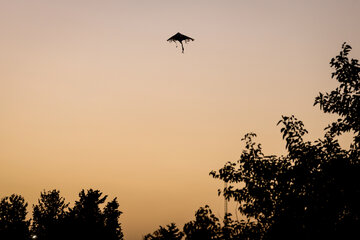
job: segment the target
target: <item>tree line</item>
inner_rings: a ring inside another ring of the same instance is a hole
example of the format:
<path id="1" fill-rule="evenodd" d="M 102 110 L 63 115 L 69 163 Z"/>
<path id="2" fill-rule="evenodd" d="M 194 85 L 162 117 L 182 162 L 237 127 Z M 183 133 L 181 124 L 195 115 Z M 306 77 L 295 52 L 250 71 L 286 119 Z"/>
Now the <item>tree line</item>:
<path id="1" fill-rule="evenodd" d="M 109 200 L 103 208 L 100 206 L 105 203 L 108 196 L 97 190 L 90 189 L 86 191 L 82 190 L 79 194 L 79 200 L 75 201 L 74 206 L 70 207 L 58 190 L 46 191 L 42 192 L 37 204 L 33 206 L 32 219 L 26 219 L 28 205 L 22 196 L 14 194 L 1 199 L 0 206 L 0 239 L 5 240 L 21 240 L 36 239 L 40 240 L 87 239 L 122 240 L 123 236 L 119 218 L 122 213 L 119 209 L 119 204 L 116 198 Z"/>
<path id="2" fill-rule="evenodd" d="M 231 214 L 227 214 L 221 222 L 212 212 L 209 206 L 200 207 L 195 214 L 195 219 L 185 224 L 181 231 L 173 222 L 144 236 L 144 240 L 217 240 L 238 239 L 251 240 L 294 239 L 355 239 L 360 227 L 360 66 L 357 59 L 349 59 L 350 46 L 344 42 L 340 54 L 330 60 L 330 65 L 335 70 L 332 75 L 340 84 L 329 93 L 319 93 L 314 102 L 324 112 L 338 115 L 338 119 L 327 126 L 323 137 L 314 141 L 305 141 L 304 136 L 308 133 L 302 121 L 293 116 L 282 116 L 278 124 L 286 145 L 287 152 L 285 156 L 265 155 L 262 151 L 261 144 L 255 143 L 256 133 L 247 133 L 243 139 L 245 146 L 237 162 L 227 162 L 220 170 L 210 172 L 211 176 L 227 183 L 227 187 L 218 190 L 218 194 L 224 196 L 227 200 L 231 199 L 238 203 L 238 209 L 242 216 L 242 220 L 233 220 Z M 99 207 L 108 199 L 100 191 L 91 189 L 79 192 L 79 199 L 71 208 L 60 195 L 58 189 L 42 193 L 38 202 L 33 208 L 31 221 L 26 219 L 27 204 L 22 196 L 16 194 L 0 199 L 0 239 L 55 239 L 87 239 L 122 240 L 123 236 L 119 218 L 122 213 L 116 198 L 106 203 L 104 207 Z M 347 132 L 351 132 L 353 138 L 349 149 L 341 148 L 337 137 Z"/>
<path id="3" fill-rule="evenodd" d="M 230 215 L 225 216 L 222 226 L 207 206 L 198 210 L 194 221 L 185 224 L 182 231 L 175 231 L 174 224 L 159 228 L 153 233 L 145 236 L 145 240 L 181 239 L 192 240 L 244 239 L 248 240 L 297 239 L 355 239 L 359 237 L 360 221 L 360 66 L 357 59 L 349 59 L 348 55 L 351 49 L 350 45 L 344 43 L 339 54 L 330 60 L 330 66 L 335 70 L 332 75 L 339 83 L 338 87 L 329 93 L 320 93 L 315 99 L 314 105 L 318 105 L 323 112 L 338 115 L 338 119 L 326 127 L 324 137 L 313 141 L 305 141 L 304 136 L 308 133 L 302 121 L 293 116 L 283 116 L 278 123 L 281 127 L 281 132 L 286 143 L 287 154 L 283 156 L 270 155 L 266 156 L 262 151 L 261 145 L 255 142 L 256 133 L 248 133 L 244 137 L 245 146 L 237 162 L 228 162 L 219 170 L 210 172 L 211 176 L 227 183 L 227 187 L 219 190 L 219 194 L 238 203 L 243 220 L 239 221 L 232 220 Z M 337 137 L 347 132 L 353 133 L 353 139 L 349 149 L 341 148 Z"/>

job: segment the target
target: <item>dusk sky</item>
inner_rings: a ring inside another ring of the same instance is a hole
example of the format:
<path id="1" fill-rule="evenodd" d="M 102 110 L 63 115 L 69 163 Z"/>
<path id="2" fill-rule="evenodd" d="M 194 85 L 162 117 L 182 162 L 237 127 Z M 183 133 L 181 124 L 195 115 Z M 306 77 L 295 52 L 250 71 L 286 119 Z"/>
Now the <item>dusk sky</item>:
<path id="1" fill-rule="evenodd" d="M 352 0 L 345 1 L 322 0 L 295 1 L 189 0 L 178 1 L 164 0 L 129 1 L 121 0 L 88 1 L 72 0 L 0 0 L 0 198 L 14 193 L 21 194 L 29 204 L 29 213 L 43 190 L 59 189 L 68 202 L 75 202 L 81 189 L 96 188 L 112 197 L 117 197 L 123 214 L 120 219 L 126 240 L 135 240 L 165 224 L 176 222 L 179 227 L 194 218 L 195 211 L 207 203 L 218 217 L 223 218 L 223 198 L 217 196 L 217 190 L 223 184 L 209 176 L 210 170 L 218 170 L 227 161 L 234 161 L 239 158 L 243 145 L 240 139 L 248 132 L 256 132 L 266 154 L 284 154 L 285 146 L 277 123 L 283 115 L 293 114 L 303 121 L 309 132 L 307 139 L 315 140 L 323 135 L 323 128 L 336 117 L 322 113 L 317 106 L 313 107 L 314 99 L 319 92 L 331 91 L 338 83 L 331 76 L 330 59 L 339 53 L 342 43 L 346 42 L 353 47 L 349 57 L 360 59 L 360 1 Z M 165 41 L 178 31 L 196 40 L 184 45 L 185 53 L 181 54 L 181 47 Z"/>

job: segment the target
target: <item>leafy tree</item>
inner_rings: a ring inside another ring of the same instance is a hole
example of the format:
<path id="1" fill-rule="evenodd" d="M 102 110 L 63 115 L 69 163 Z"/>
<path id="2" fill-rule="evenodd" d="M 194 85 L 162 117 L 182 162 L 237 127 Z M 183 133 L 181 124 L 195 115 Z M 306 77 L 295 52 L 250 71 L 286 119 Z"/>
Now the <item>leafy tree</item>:
<path id="1" fill-rule="evenodd" d="M 221 229 L 220 238 L 220 239 L 225 240 L 234 239 L 251 240 L 255 239 L 258 235 L 259 229 L 257 229 L 256 224 L 253 223 L 248 221 L 242 220 L 238 221 L 231 218 L 231 214 L 227 214 L 224 218 L 223 225 Z"/>
<path id="2" fill-rule="evenodd" d="M 275 156 L 265 156 L 262 152 L 261 145 L 254 142 L 256 135 L 251 133 L 244 136 L 245 148 L 236 164 L 229 162 L 221 169 L 210 173 L 213 177 L 226 181 L 231 185 L 221 192 L 225 197 L 233 199 L 239 203 L 239 210 L 247 218 L 250 228 L 250 233 L 257 233 L 250 239 L 348 239 L 355 235 L 360 227 L 360 186 L 359 121 L 360 107 L 359 102 L 360 70 L 357 60 L 349 60 L 347 56 L 351 47 L 344 44 L 339 56 L 331 60 L 330 65 L 336 69 L 332 76 L 337 78 L 341 86 L 329 94 L 320 94 L 314 101 L 326 112 L 339 114 L 341 118 L 327 128 L 324 138 L 314 142 L 304 141 L 303 136 L 307 133 L 303 123 L 292 116 L 288 117 L 284 116 L 279 122 L 282 126 L 281 131 L 286 142 L 287 155 L 279 157 Z M 337 135 L 350 130 L 354 131 L 354 141 L 349 151 L 341 148 L 336 138 Z M 243 183 L 239 189 L 234 187 L 239 183 Z"/>
<path id="3" fill-rule="evenodd" d="M 86 193 L 83 189 L 79 194 L 79 200 L 75 202 L 75 206 L 71 209 L 67 218 L 67 232 L 68 238 L 75 239 L 116 239 L 121 240 L 123 237 L 118 219 L 121 213 L 118 209 L 118 204 L 116 198 L 107 204 L 103 211 L 101 210 L 100 205 L 106 203 L 107 195 L 103 196 L 99 190 L 88 189 Z"/>
<path id="4" fill-rule="evenodd" d="M 104 209 L 103 213 L 105 220 L 105 230 L 106 236 L 102 239 L 115 240 L 123 239 L 123 235 L 121 227 L 119 222 L 119 218 L 122 213 L 122 212 L 118 210 L 119 206 L 119 203 L 117 202 L 117 198 L 114 198 L 110 203 L 109 201 Z"/>
<path id="5" fill-rule="evenodd" d="M 38 204 L 33 206 L 33 214 L 32 231 L 35 236 L 40 240 L 45 239 L 60 239 L 64 237 L 62 236 L 64 229 L 64 223 L 69 203 L 66 203 L 64 198 L 60 196 L 60 191 L 56 190 L 46 192 L 42 192 L 39 201 L 38 199 Z"/>
<path id="6" fill-rule="evenodd" d="M 152 234 L 147 234 L 144 238 L 144 240 L 181 240 L 184 234 L 179 230 L 175 224 L 176 223 L 170 223 L 172 224 L 168 225 L 165 227 L 159 226 L 161 227 Z"/>
<path id="7" fill-rule="evenodd" d="M 336 78 L 340 85 L 334 90 L 329 93 L 321 93 L 316 97 L 314 105 L 319 104 L 320 108 L 326 113 L 334 113 L 339 115 L 340 117 L 337 121 L 330 124 L 327 128 L 328 130 L 327 134 L 332 137 L 351 130 L 354 134 L 354 140 L 351 145 L 350 150 L 346 152 L 346 160 L 341 164 L 344 169 L 339 181 L 343 185 L 342 194 L 344 197 L 343 207 L 337 228 L 341 231 L 352 234 L 354 228 L 359 228 L 360 224 L 360 208 L 359 204 L 360 196 L 360 183 L 359 179 L 360 167 L 360 65 L 358 59 L 349 59 L 348 54 L 352 48 L 348 44 L 344 43 L 338 56 L 332 58 L 330 64 L 336 70 L 332 74 L 332 78 Z"/>
<path id="8" fill-rule="evenodd" d="M 200 239 L 205 240 L 210 240 L 219 239 L 221 230 L 219 220 L 212 212 L 208 205 L 204 207 L 199 208 L 195 214 L 195 220 L 189 222 L 184 225 L 183 231 L 185 235 L 185 239 L 188 240 L 196 240 Z"/>
<path id="9" fill-rule="evenodd" d="M 351 130 L 355 132 L 355 141 L 359 144 L 360 124 L 360 66 L 357 59 L 349 59 L 348 55 L 352 47 L 344 43 L 341 51 L 337 57 L 331 59 L 330 65 L 335 68 L 335 72 L 332 73 L 332 78 L 335 77 L 340 84 L 337 88 L 329 93 L 321 93 L 316 97 L 314 105 L 319 104 L 321 109 L 326 113 L 337 113 L 340 117 L 337 121 L 331 124 L 328 128 L 330 132 L 338 135 Z"/>
<path id="10" fill-rule="evenodd" d="M 90 240 L 94 239 L 115 240 L 123 240 L 123 235 L 119 221 L 119 218 L 122 213 L 119 209 L 119 205 L 116 198 L 111 201 L 107 202 L 105 207 L 101 210 L 100 205 L 105 203 L 107 196 L 102 194 L 99 190 L 90 189 L 85 192 L 83 189 L 79 194 L 79 200 L 76 201 L 73 208 L 69 208 L 69 203 L 66 203 L 64 198 L 60 196 L 60 192 L 56 190 L 42 192 L 38 201 L 38 204 L 33 206 L 33 219 L 31 228 L 33 236 L 31 237 L 41 240 L 48 240 L 67 239 L 72 240 L 85 239 Z M 12 239 L 19 240 L 26 240 L 30 239 L 30 220 L 26 220 L 26 210 L 27 204 L 21 196 L 13 194 L 0 200 L 0 239 L 8 240 Z"/>
<path id="11" fill-rule="evenodd" d="M 30 234 L 29 229 L 30 221 L 26 219 L 27 210 L 26 212 L 27 204 L 23 197 L 19 195 L 14 194 L 9 197 L 5 197 L 1 199 L 0 204 L 0 239 L 7 240 L 23 240 L 30 239 Z"/>

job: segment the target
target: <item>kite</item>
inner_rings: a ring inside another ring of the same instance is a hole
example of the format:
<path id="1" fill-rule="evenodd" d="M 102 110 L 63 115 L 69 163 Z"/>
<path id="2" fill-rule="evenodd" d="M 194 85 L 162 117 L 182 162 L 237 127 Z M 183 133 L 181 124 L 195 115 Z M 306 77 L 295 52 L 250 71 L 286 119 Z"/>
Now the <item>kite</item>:
<path id="1" fill-rule="evenodd" d="M 175 44 L 177 40 L 181 45 L 182 47 L 182 53 L 184 53 L 184 47 L 182 41 L 185 41 L 183 42 L 188 43 L 190 41 L 194 41 L 194 39 L 190 37 L 184 35 L 178 32 L 178 33 L 171 37 L 166 41 L 171 42 L 175 42 Z"/>

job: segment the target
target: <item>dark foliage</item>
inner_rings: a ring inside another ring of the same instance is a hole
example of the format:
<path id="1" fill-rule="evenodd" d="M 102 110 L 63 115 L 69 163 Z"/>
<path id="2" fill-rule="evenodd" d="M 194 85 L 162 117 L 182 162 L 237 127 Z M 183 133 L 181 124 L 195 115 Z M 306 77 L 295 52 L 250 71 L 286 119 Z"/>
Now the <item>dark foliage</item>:
<path id="1" fill-rule="evenodd" d="M 63 236 L 64 232 L 66 215 L 68 214 L 67 210 L 69 204 L 65 202 L 64 198 L 60 196 L 60 192 L 56 190 L 46 192 L 42 192 L 39 201 L 38 199 L 38 204 L 33 206 L 33 213 L 32 232 L 39 240 L 52 239 L 62 239 L 67 236 Z"/>
<path id="2" fill-rule="evenodd" d="M 69 209 L 69 213 L 66 218 L 66 226 L 67 235 L 72 237 L 70 239 L 101 239 L 118 240 L 123 239 L 123 235 L 121 231 L 121 227 L 118 221 L 118 219 L 121 213 L 118 209 L 119 205 L 115 197 L 110 203 L 109 201 L 103 211 L 101 210 L 100 205 L 105 203 L 108 195 L 102 196 L 101 192 L 98 190 L 89 189 L 86 193 L 83 189 L 79 194 L 79 200 L 75 202 L 74 207 Z"/>
<path id="3" fill-rule="evenodd" d="M 157 230 L 152 234 L 147 234 L 144 238 L 144 240 L 181 240 L 183 236 L 183 233 L 179 230 L 175 224 L 176 223 L 172 223 L 164 227 L 160 226 L 158 230 Z"/>
<path id="4" fill-rule="evenodd" d="M 183 230 L 185 235 L 185 239 L 188 240 L 194 240 L 198 239 L 209 240 L 218 239 L 221 230 L 221 226 L 220 225 L 219 220 L 212 212 L 208 205 L 204 206 L 206 207 L 201 207 L 195 214 L 195 220 L 189 222 L 185 224 Z"/>
<path id="5" fill-rule="evenodd" d="M 186 240 L 210 240 L 224 240 L 235 239 L 250 240 L 255 239 L 259 231 L 256 224 L 255 226 L 252 222 L 244 221 L 245 220 L 237 221 L 231 219 L 231 214 L 227 214 L 224 219 L 222 226 L 219 220 L 212 212 L 209 206 L 205 206 L 198 209 L 195 214 L 195 220 L 189 222 L 185 224 L 182 233 L 173 222 L 165 227 L 159 226 L 161 227 L 152 234 L 149 234 L 144 237 L 144 240 L 182 240 L 184 236 Z"/>
<path id="6" fill-rule="evenodd" d="M 245 149 L 236 163 L 227 162 L 221 170 L 209 173 L 214 177 L 227 182 L 231 185 L 221 192 L 227 198 L 233 199 L 239 203 L 239 210 L 248 220 L 256 231 L 249 231 L 257 234 L 248 239 L 349 239 L 353 236 L 357 235 L 360 228 L 360 178 L 359 129 L 360 123 L 359 92 L 360 82 L 358 61 L 347 57 L 351 47 L 344 44 L 339 56 L 331 60 L 330 64 L 336 71 L 332 74 L 340 83 L 340 87 L 328 94 L 321 94 L 315 99 L 315 103 L 326 112 L 339 114 L 341 118 L 328 127 L 324 138 L 314 142 L 304 141 L 303 137 L 307 132 L 302 122 L 298 120 L 293 116 L 289 117 L 283 116 L 279 122 L 282 126 L 281 131 L 285 140 L 288 154 L 280 157 L 272 156 L 265 156 L 262 152 L 260 144 L 256 144 L 253 140 L 256 135 L 251 133 L 244 136 Z M 354 140 L 349 151 L 341 148 L 336 138 L 337 135 L 350 130 L 354 131 Z M 239 189 L 233 186 L 238 183 L 243 183 Z"/>
<path id="7" fill-rule="evenodd" d="M 33 217 L 31 227 L 31 238 L 42 240 L 57 240 L 64 239 L 73 240 L 85 239 L 90 240 L 94 239 L 115 240 L 123 240 L 123 235 L 119 221 L 119 217 L 123 213 L 118 210 L 119 206 L 116 198 L 109 202 L 107 202 L 105 207 L 101 210 L 100 205 L 105 203 L 107 196 L 103 196 L 99 190 L 90 189 L 86 191 L 82 190 L 79 195 L 79 200 L 76 201 L 73 208 L 69 208 L 69 203 L 66 203 L 64 198 L 60 196 L 60 192 L 56 190 L 46 192 L 42 192 L 38 204 L 33 206 Z M 13 195 L 12 196 L 3 198 L 0 204 L 0 239 L 3 240 L 13 239 L 18 240 L 26 240 L 30 239 L 30 220 L 25 220 L 27 204 L 21 196 Z"/>
<path id="8" fill-rule="evenodd" d="M 326 113 L 334 113 L 339 115 L 340 117 L 337 122 L 333 123 L 328 127 L 331 133 L 340 134 L 351 130 L 355 132 L 355 142 L 359 143 L 360 123 L 360 66 L 357 59 L 349 59 L 348 55 L 352 47 L 344 43 L 340 54 L 334 58 L 332 58 L 330 63 L 331 67 L 335 68 L 335 72 L 332 73 L 332 78 L 336 78 L 340 85 L 334 90 L 329 93 L 321 93 L 316 97 L 314 105 L 319 104 L 321 109 Z"/>
<path id="9" fill-rule="evenodd" d="M 27 212 L 26 210 L 27 204 L 22 196 L 13 194 L 9 197 L 5 197 L 1 199 L 0 206 L 0 240 L 25 240 L 30 239 L 30 234 L 29 229 L 30 221 L 26 220 L 26 216 Z"/>
<path id="10" fill-rule="evenodd" d="M 101 212 L 99 205 L 105 203 L 107 196 L 102 197 L 101 191 L 89 189 L 86 194 L 83 189 L 79 194 L 79 200 L 75 202 L 74 207 L 70 211 L 67 221 L 71 230 L 71 235 L 76 239 L 84 238 L 85 239 L 99 239 L 104 233 L 104 217 Z"/>
<path id="11" fill-rule="evenodd" d="M 248 221 L 240 220 L 242 221 L 236 221 L 232 219 L 231 218 L 231 214 L 227 214 L 224 219 L 220 234 L 219 235 L 219 239 L 223 240 L 236 239 L 247 240 L 251 240 L 255 239 L 258 235 L 259 230 L 257 225 L 252 222 Z"/>
<path id="12" fill-rule="evenodd" d="M 105 230 L 105 234 L 103 239 L 114 240 L 119 240 L 123 239 L 123 235 L 122 231 L 121 226 L 119 223 L 119 218 L 122 213 L 122 212 L 118 210 L 119 206 L 119 204 L 116 197 L 112 201 L 108 202 L 103 211 L 103 213 L 105 220 L 104 224 Z"/>

